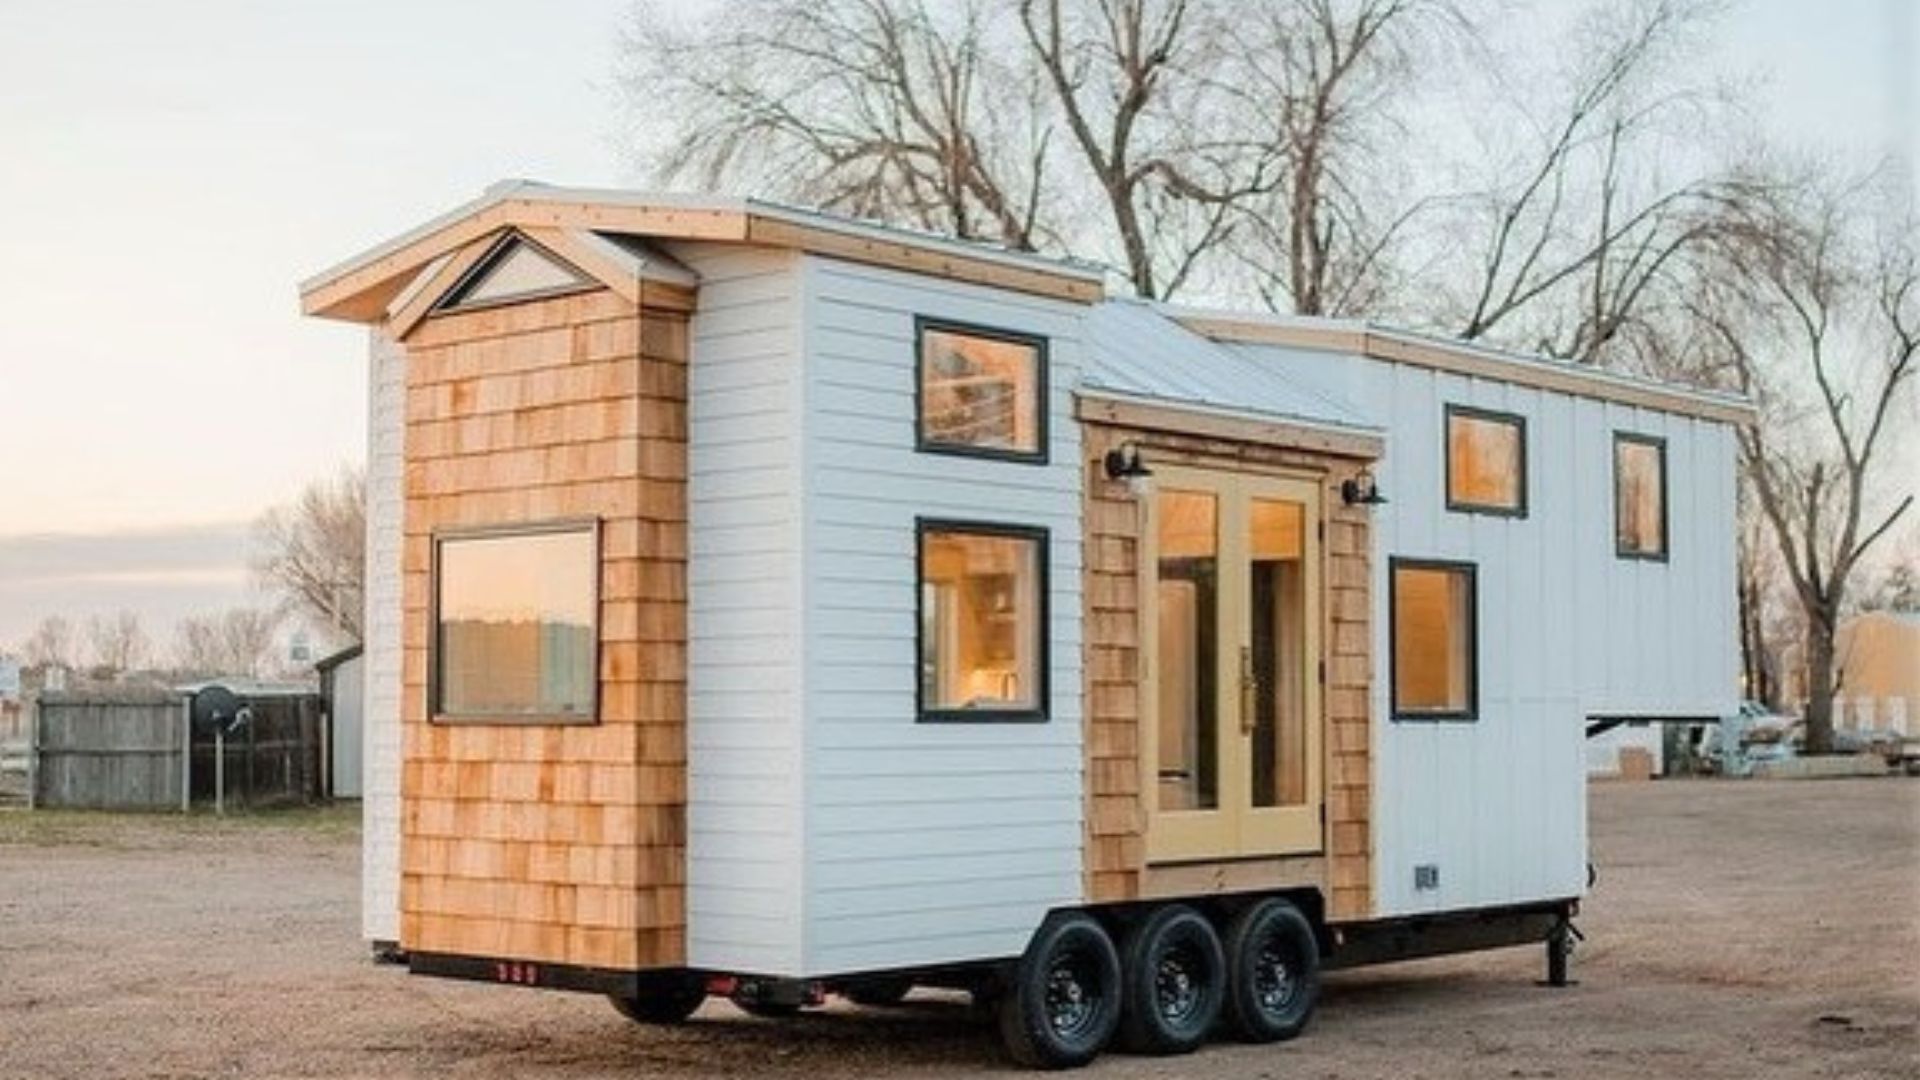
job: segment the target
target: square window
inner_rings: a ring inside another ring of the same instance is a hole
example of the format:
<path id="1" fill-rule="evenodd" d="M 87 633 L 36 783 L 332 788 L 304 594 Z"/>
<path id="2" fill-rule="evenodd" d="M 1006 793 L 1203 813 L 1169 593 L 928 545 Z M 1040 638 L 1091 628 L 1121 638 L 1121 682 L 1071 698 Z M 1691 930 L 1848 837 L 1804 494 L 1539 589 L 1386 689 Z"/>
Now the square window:
<path id="1" fill-rule="evenodd" d="M 1616 553 L 1623 558 L 1663 561 L 1668 555 L 1665 441 L 1658 438 L 1616 431 L 1614 442 L 1614 470 L 1616 513 Z"/>
<path id="2" fill-rule="evenodd" d="M 1046 575 L 1048 543 L 1046 530 L 1026 527 L 922 520 L 918 529 L 918 598 L 919 718 L 924 721 L 1045 721 L 1047 702 Z"/>
<path id="3" fill-rule="evenodd" d="M 1452 405 L 1446 407 L 1447 503 L 1449 510 L 1525 517 L 1527 509 L 1526 426 L 1523 416 Z"/>
<path id="4" fill-rule="evenodd" d="M 597 713 L 599 534 L 597 522 L 441 534 L 434 541 L 431 716 L 438 721 L 593 723 Z"/>
<path id="5" fill-rule="evenodd" d="M 1047 460 L 1046 436 L 1047 358 L 1044 338 L 923 319 L 917 322 L 918 374 L 918 445 L 923 450 L 1037 462 Z"/>
<path id="6" fill-rule="evenodd" d="M 1390 602 L 1392 657 L 1392 713 L 1395 719 L 1474 719 L 1477 715 L 1477 584 L 1474 564 L 1393 558 L 1390 564 Z"/>

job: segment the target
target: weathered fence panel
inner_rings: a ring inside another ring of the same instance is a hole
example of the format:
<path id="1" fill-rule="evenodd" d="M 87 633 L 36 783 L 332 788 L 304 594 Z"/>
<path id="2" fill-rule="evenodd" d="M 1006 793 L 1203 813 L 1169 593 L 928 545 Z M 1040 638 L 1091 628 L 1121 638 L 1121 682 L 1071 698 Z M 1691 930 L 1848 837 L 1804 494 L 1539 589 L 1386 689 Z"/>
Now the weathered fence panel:
<path id="1" fill-rule="evenodd" d="M 35 707 L 31 801 L 35 807 L 135 810 L 178 810 L 182 805 L 186 719 L 180 695 L 162 691 L 117 691 L 106 694 L 44 694 Z"/>
<path id="2" fill-rule="evenodd" d="M 270 806 L 317 801 L 324 795 L 319 695 L 242 697 L 251 710 L 252 721 L 224 739 L 219 756 L 224 759 L 224 802 L 227 807 Z M 216 797 L 216 744 L 212 733 L 195 731 L 193 745 L 192 795 L 195 802 L 213 803 Z"/>

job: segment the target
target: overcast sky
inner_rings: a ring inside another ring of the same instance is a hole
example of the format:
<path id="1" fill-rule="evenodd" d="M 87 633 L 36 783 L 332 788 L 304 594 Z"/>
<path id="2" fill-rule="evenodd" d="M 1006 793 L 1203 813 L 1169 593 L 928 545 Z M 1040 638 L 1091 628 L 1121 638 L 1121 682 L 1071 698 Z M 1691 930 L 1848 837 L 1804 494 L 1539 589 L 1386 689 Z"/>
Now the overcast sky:
<path id="1" fill-rule="evenodd" d="M 609 76 L 627 0 L 327 0 L 179 0 L 169 3 L 2 0 L 0 7 L 0 367 L 0 646 L 17 641 L 49 610 L 84 614 L 133 603 L 162 625 L 183 609 L 243 595 L 244 522 L 314 477 L 363 457 L 363 330 L 297 316 L 296 281 L 510 176 L 579 184 L 625 183 Z M 1761 99 L 1771 127 L 1792 141 L 1838 141 L 1851 154 L 1904 143 L 1910 160 L 1916 126 L 1912 0 L 1748 0 L 1729 21 L 1721 62 L 1766 74 Z M 96 533 L 86 544 L 10 536 Z M 181 536 L 198 546 L 187 570 L 173 541 Z"/>

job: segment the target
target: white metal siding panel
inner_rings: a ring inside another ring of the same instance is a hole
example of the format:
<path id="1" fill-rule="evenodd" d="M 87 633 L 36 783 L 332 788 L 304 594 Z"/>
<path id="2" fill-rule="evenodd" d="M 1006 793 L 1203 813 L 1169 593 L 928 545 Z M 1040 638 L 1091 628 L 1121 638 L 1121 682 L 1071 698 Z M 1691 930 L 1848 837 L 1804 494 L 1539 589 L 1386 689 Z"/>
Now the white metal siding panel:
<path id="1" fill-rule="evenodd" d="M 361 655 L 340 663 L 331 672 L 333 698 L 329 737 L 330 769 L 334 796 L 338 798 L 361 798 L 363 793 L 365 758 L 363 739 L 365 732 L 365 656 Z"/>
<path id="2" fill-rule="evenodd" d="M 693 966 L 772 975 L 801 975 L 801 790 L 799 406 L 799 265 L 792 253 L 736 246 L 682 244 L 671 253 L 701 275 L 697 310 L 692 320 L 689 378 L 689 657 L 688 960 Z"/>
<path id="3" fill-rule="evenodd" d="M 370 357 L 363 663 L 362 696 L 362 930 L 369 941 L 398 942 L 399 934 L 401 740 L 399 719 L 402 676 L 401 650 L 405 355 L 402 347 L 376 330 L 370 337 Z"/>
<path id="4" fill-rule="evenodd" d="M 1049 908 L 1080 902 L 1082 833 L 1080 441 L 1070 402 L 1081 368 L 1080 309 L 1063 303 L 817 258 L 806 259 L 806 434 L 807 971 L 820 974 L 1017 955 Z M 915 724 L 915 517 L 934 516 L 1046 526 L 1050 531 L 1050 721 L 1044 724 Z M 1049 339 L 1049 464 L 1031 465 L 915 452 L 914 316 L 936 316 L 1043 335 Z"/>
<path id="5" fill-rule="evenodd" d="M 1235 346 L 1310 386 L 1347 401 L 1388 432 L 1386 456 L 1377 472 L 1390 503 L 1376 510 L 1375 914 L 1388 916 L 1571 896 L 1583 892 L 1586 846 L 1584 720 L 1592 714 L 1721 715 L 1735 706 L 1732 434 L 1725 425 L 1531 388 L 1347 355 L 1270 346 Z M 1474 723 L 1394 722 L 1390 717 L 1389 556 L 1458 559 L 1478 565 L 1480 715 Z M 1528 418 L 1529 514 L 1521 521 L 1445 510 L 1443 409 L 1451 401 L 1516 413 Z M 1670 557 L 1666 563 L 1621 560 L 1614 553 L 1612 439 L 1615 429 L 1645 432 L 1668 440 Z M 1413 867 L 1438 863 L 1441 887 L 1427 892 L 1413 889 Z"/>

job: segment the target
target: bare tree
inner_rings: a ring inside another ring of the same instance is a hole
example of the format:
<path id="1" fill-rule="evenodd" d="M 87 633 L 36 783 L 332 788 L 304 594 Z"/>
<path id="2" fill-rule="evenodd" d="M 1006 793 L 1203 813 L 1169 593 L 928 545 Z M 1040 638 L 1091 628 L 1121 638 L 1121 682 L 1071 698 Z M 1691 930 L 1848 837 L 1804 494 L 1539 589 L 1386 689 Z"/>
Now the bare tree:
<path id="1" fill-rule="evenodd" d="M 255 573 L 262 583 L 281 598 L 282 612 L 297 612 L 354 641 L 361 640 L 363 617 L 365 529 L 365 477 L 359 470 L 346 470 L 334 478 L 311 483 L 294 503 L 268 511 L 256 525 Z"/>
<path id="2" fill-rule="evenodd" d="M 43 618 L 23 646 L 23 655 L 30 666 L 41 668 L 53 667 L 72 668 L 75 662 L 74 635 L 70 623 L 63 617 L 55 615 Z"/>
<path id="3" fill-rule="evenodd" d="M 1716 106 L 1715 94 L 1675 78 L 1673 61 L 1718 10 L 1702 0 L 1644 0 L 1626 5 L 1596 4 L 1560 49 L 1584 59 L 1569 72 L 1559 95 L 1510 83 L 1517 75 L 1500 69 L 1495 142 L 1522 144 L 1520 153 L 1494 156 L 1483 188 L 1453 202 L 1460 214 L 1437 227 L 1431 242 L 1463 251 L 1468 263 L 1448 275 L 1465 289 L 1449 298 L 1448 328 L 1464 340 L 1487 338 L 1585 363 L 1598 363 L 1636 329 L 1660 333 L 1639 318 L 1669 284 L 1684 283 L 1681 264 L 1709 241 L 1726 207 L 1744 200 L 1748 185 L 1691 149 L 1687 121 Z M 1542 113 L 1533 104 L 1543 96 L 1556 103 Z"/>
<path id="4" fill-rule="evenodd" d="M 148 660 L 150 643 L 143 629 L 138 614 L 130 610 L 122 610 L 112 617 L 95 616 L 88 620 L 86 633 L 92 669 L 97 675 L 108 676 L 119 675 L 139 668 Z"/>
<path id="5" fill-rule="evenodd" d="M 1910 215 L 1885 223 L 1872 238 L 1860 235 L 1861 208 L 1873 200 L 1868 186 L 1856 185 L 1829 194 L 1815 188 L 1795 197 L 1780 196 L 1748 219 L 1723 245 L 1734 282 L 1715 306 L 1695 305 L 1695 313 L 1764 415 L 1761 422 L 1740 430 L 1744 473 L 1784 565 L 1806 625 L 1807 746 L 1814 754 L 1831 750 L 1833 701 L 1839 678 L 1834 641 L 1864 556 L 1898 523 L 1914 502 L 1914 471 L 1889 452 L 1895 417 L 1908 405 L 1920 344 L 1920 255 Z"/>
<path id="6" fill-rule="evenodd" d="M 198 677 L 235 676 L 258 677 L 266 670 L 278 621 L 272 612 L 253 608 L 236 608 L 218 613 L 185 617 L 177 624 L 173 646 L 173 663 L 180 672 Z"/>

